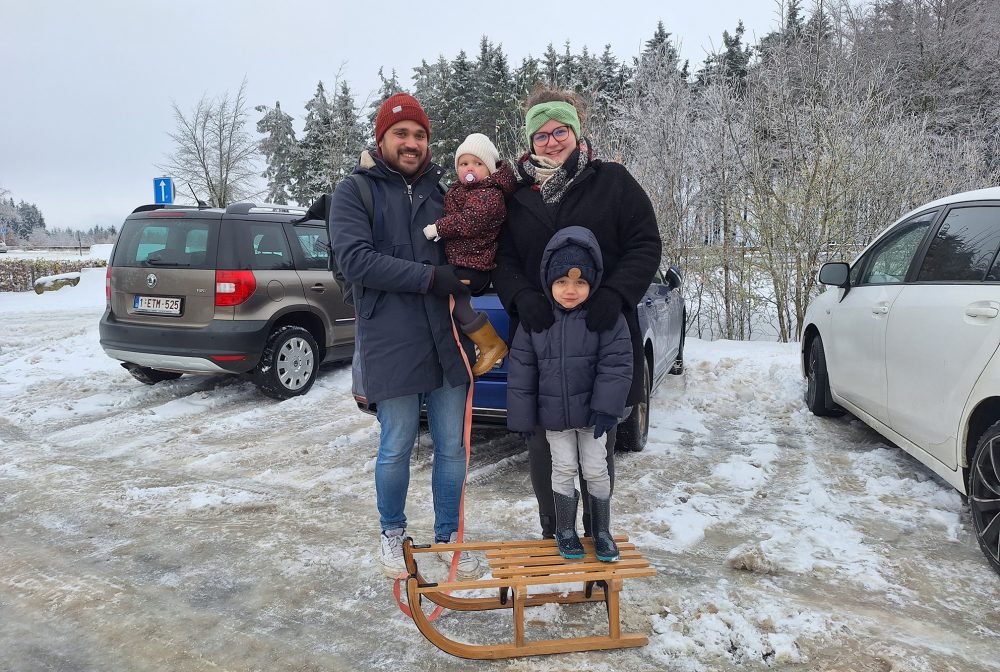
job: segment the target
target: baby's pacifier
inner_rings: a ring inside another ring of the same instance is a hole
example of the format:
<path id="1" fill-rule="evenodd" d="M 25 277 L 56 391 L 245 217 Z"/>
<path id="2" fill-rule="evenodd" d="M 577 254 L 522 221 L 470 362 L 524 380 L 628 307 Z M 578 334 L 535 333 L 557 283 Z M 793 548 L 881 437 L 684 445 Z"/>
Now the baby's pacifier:
<path id="1" fill-rule="evenodd" d="M 463 178 L 467 183 L 472 183 L 476 181 L 476 175 L 471 172 L 467 172 Z"/>

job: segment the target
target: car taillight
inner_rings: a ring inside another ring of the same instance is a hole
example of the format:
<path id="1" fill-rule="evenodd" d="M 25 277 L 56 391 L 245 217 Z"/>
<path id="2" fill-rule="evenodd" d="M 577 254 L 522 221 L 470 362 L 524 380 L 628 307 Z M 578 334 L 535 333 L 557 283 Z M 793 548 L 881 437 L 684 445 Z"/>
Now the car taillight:
<path id="1" fill-rule="evenodd" d="M 108 265 L 106 273 L 106 300 L 110 305 L 111 299 L 111 277 L 112 269 L 110 265 Z"/>
<path id="2" fill-rule="evenodd" d="M 256 288 L 256 281 L 252 271 L 240 270 L 216 270 L 215 279 L 216 283 L 215 294 L 215 306 L 233 306 L 241 304 L 253 294 Z"/>

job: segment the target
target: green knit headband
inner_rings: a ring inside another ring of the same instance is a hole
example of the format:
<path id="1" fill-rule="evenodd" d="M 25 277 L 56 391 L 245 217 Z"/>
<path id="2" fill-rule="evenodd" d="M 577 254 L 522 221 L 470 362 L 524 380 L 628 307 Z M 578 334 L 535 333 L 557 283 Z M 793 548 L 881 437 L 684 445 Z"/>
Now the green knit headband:
<path id="1" fill-rule="evenodd" d="M 553 101 L 537 104 L 529 109 L 526 116 L 525 127 L 529 147 L 532 147 L 532 137 L 548 120 L 555 120 L 564 124 L 572 129 L 577 140 L 581 138 L 579 118 L 576 109 L 572 104 L 561 101 Z"/>

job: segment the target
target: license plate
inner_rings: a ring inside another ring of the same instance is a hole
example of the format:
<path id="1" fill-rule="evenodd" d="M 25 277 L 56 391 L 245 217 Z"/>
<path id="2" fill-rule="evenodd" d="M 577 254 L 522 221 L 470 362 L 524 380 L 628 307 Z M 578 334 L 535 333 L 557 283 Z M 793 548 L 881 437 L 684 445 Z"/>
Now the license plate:
<path id="1" fill-rule="evenodd" d="M 137 312 L 143 312 L 174 315 L 179 315 L 181 312 L 181 299 L 177 298 L 141 296 L 137 295 L 134 298 L 134 310 Z"/>

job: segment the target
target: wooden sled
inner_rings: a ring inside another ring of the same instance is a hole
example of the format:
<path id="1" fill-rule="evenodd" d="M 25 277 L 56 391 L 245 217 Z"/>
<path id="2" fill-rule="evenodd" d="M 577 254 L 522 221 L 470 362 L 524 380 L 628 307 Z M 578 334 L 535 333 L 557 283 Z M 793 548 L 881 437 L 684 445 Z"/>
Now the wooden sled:
<path id="1" fill-rule="evenodd" d="M 408 575 L 405 581 L 405 591 L 411 617 L 422 634 L 437 647 L 454 656 L 472 659 L 492 659 L 644 646 L 649 642 L 645 635 L 620 632 L 619 596 L 625 579 L 654 576 L 656 571 L 624 534 L 615 537 L 620 553 L 620 560 L 613 563 L 600 562 L 595 557 L 591 538 L 582 538 L 586 556 L 578 560 L 568 560 L 561 557 L 553 540 L 538 540 L 422 545 L 414 545 L 409 537 L 404 541 L 403 548 Z M 524 608 L 551 603 L 567 604 L 604 601 L 607 610 L 608 635 L 532 641 L 525 638 Z M 495 645 L 477 645 L 460 642 L 446 637 L 433 626 L 421 609 L 423 597 L 445 608 L 458 611 L 512 609 L 514 641 Z M 436 583 L 427 582 L 419 572 L 415 556 L 422 553 L 451 552 L 457 550 L 484 551 L 494 578 Z M 528 586 L 582 583 L 584 590 L 529 595 Z M 450 593 L 495 588 L 499 593 L 494 597 L 458 597 Z"/>

